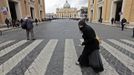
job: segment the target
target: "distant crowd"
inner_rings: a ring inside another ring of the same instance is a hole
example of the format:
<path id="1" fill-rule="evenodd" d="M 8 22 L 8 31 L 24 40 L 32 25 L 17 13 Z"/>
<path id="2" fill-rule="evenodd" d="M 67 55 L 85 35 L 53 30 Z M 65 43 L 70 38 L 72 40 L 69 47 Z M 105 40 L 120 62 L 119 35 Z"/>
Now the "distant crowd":
<path id="1" fill-rule="evenodd" d="M 14 20 L 6 18 L 5 20 L 5 24 L 6 24 L 8 28 L 11 27 L 20 27 L 21 25 L 24 21 L 24 19 L 16 20 L 12 19 Z M 37 26 L 39 21 L 40 22 L 45 21 L 45 19 L 41 19 L 41 20 L 36 18 L 32 20 L 34 21 L 33 22 L 37 23 L 36 24 Z"/>

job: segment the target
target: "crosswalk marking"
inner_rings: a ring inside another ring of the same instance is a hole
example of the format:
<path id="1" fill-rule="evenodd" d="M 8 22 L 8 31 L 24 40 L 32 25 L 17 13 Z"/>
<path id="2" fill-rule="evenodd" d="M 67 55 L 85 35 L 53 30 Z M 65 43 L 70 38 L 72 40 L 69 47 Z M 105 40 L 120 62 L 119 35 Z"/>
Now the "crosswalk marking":
<path id="1" fill-rule="evenodd" d="M 7 61 L 3 64 L 1 65 L 0 66 L 0 74 L 2 75 L 6 75 L 6 73 L 7 73 L 16 65 L 29 53 L 40 44 L 43 40 L 37 40 L 35 41 L 31 44 L 25 48 L 20 52 Z"/>
<path id="2" fill-rule="evenodd" d="M 75 47 L 72 39 L 66 39 L 65 41 L 65 45 L 64 58 L 64 70 L 63 75 L 82 75 L 82 73 L 80 68 L 77 64 L 76 66 L 75 64 L 77 60 L 77 57 Z"/>
<path id="3" fill-rule="evenodd" d="M 80 39 L 81 44 L 84 40 L 82 39 Z"/>
<path id="4" fill-rule="evenodd" d="M 0 43 L 0 47 L 2 47 L 10 43 L 15 41 L 16 40 L 12 40 L 10 41 L 5 42 L 1 44 Z"/>
<path id="5" fill-rule="evenodd" d="M 129 51 L 134 54 L 134 49 L 133 48 L 126 45 L 117 41 L 113 39 L 108 39 L 109 41 L 125 49 Z"/>
<path id="6" fill-rule="evenodd" d="M 15 49 L 28 41 L 24 40 L 23 40 L 9 47 L 5 48 L 5 49 L 0 51 L 0 57 Z"/>
<path id="7" fill-rule="evenodd" d="M 101 54 L 101 58 L 103 62 L 104 70 L 104 71 L 99 74 L 101 75 L 119 75 L 114 68 L 113 69 Z"/>
<path id="8" fill-rule="evenodd" d="M 102 46 L 115 57 L 120 61 L 133 72 L 134 72 L 134 60 L 125 55 L 113 47 L 103 41 L 102 42 L 101 46 Z"/>
<path id="9" fill-rule="evenodd" d="M 120 40 L 130 44 L 134 45 L 134 42 L 124 39 L 122 39 Z"/>
<path id="10" fill-rule="evenodd" d="M 50 40 L 46 46 L 45 46 L 39 55 L 28 69 L 25 73 L 25 75 L 44 75 L 47 69 L 47 65 L 49 64 L 51 57 L 57 44 L 58 40 L 54 39 Z"/>
<path id="11" fill-rule="evenodd" d="M 28 69 L 24 69 L 27 71 L 23 74 L 26 75 L 45 75 L 46 72 L 51 59 L 56 46 L 58 43 L 58 39 L 50 39 L 50 40 L 46 45 L 41 51 L 39 55 L 37 57 L 32 63 L 31 61 L 31 65 L 29 65 Z M 65 39 L 65 44 L 64 49 L 65 47 L 64 56 L 63 73 L 63 75 L 82 75 L 82 74 L 81 70 L 79 66 L 75 64 L 78 58 L 77 55 L 75 47 L 73 39 Z M 2 64 L 0 66 L 0 75 L 5 75 L 11 72 L 13 73 L 12 70 L 18 66 L 18 62 L 19 63 L 35 48 L 39 45 L 40 45 L 43 40 L 41 39 L 42 40 L 38 40 L 32 41 L 32 43 L 31 44 L 27 44 L 23 47 L 26 47 L 20 51 L 12 57 L 10 58 Z M 107 42 L 102 41 L 101 44 L 102 47 L 106 49 L 101 52 L 105 54 L 105 52 L 102 52 L 106 50 L 107 53 L 107 51 L 111 54 L 118 60 L 121 62 L 116 62 L 123 64 L 123 65 L 127 70 L 125 71 L 128 72 L 133 72 L 132 75 L 133 75 L 134 71 L 134 60 L 127 55 L 124 54 L 117 49 L 113 47 Z M 3 47 L 4 47 L 9 44 L 15 43 L 15 44 L 12 45 L 8 47 L 3 49 L 4 50 L 0 50 L 0 56 L 4 62 L 4 60 L 2 56 L 6 54 L 7 54 L 15 49 L 16 49 L 20 47 L 27 42 L 26 40 L 22 40 L 16 43 L 16 42 L 15 41 L 17 40 L 10 40 L 12 41 L 8 41 L 0 43 L 0 48 Z M 102 61 L 104 65 L 104 69 L 106 69 L 102 72 L 98 74 L 103 75 L 122 75 L 118 70 L 111 66 L 111 64 L 105 60 L 110 58 L 107 58 L 107 56 L 104 58 L 101 54 Z M 123 48 L 132 53 L 134 53 L 134 48 L 133 48 L 129 46 L 134 45 L 134 42 L 131 41 L 126 39 L 120 39 L 121 42 L 117 41 L 119 40 L 110 39 L 106 39 L 109 41 Z M 125 42 L 132 45 L 128 46 L 127 44 L 121 43 L 123 42 Z M 83 39 L 80 39 L 81 44 L 83 41 Z M 128 70 L 130 70 L 130 71 L 126 71 Z"/>

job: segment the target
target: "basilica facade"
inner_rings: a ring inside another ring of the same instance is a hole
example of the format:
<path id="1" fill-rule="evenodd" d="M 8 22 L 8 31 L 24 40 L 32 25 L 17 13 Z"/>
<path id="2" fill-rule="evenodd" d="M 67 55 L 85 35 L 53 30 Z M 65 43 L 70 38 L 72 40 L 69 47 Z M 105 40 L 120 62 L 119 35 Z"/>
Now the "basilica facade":
<path id="1" fill-rule="evenodd" d="M 69 4 L 67 0 L 66 2 L 63 7 L 64 8 L 57 8 L 56 10 L 56 14 L 57 18 L 77 18 L 78 17 L 78 13 L 77 8 L 71 8 L 70 4 Z"/>

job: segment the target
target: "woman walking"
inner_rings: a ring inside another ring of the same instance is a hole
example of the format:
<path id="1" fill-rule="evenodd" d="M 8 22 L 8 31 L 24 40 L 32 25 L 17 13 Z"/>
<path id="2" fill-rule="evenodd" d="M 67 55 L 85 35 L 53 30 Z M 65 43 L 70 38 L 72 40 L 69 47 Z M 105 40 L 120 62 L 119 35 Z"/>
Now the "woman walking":
<path id="1" fill-rule="evenodd" d="M 95 72 L 100 72 L 104 70 L 103 67 L 102 63 L 100 64 L 101 66 L 100 65 L 99 69 L 95 67 L 93 66 L 95 65 L 90 64 L 90 61 L 93 61 L 89 59 L 91 58 L 89 57 L 91 54 L 94 55 L 91 53 L 96 52 L 96 51 L 99 52 L 99 51 L 96 50 L 99 50 L 99 42 L 96 38 L 96 36 L 95 32 L 91 27 L 86 24 L 84 20 L 81 20 L 78 24 L 79 28 L 83 35 L 82 36 L 83 40 L 84 38 L 84 42 L 81 44 L 84 45 L 84 48 L 82 53 L 80 57 L 79 58 L 77 63 L 82 67 L 90 67 L 88 66 L 92 67 Z M 98 60 L 101 61 L 101 59 Z M 94 63 L 96 63 L 95 61 Z"/>

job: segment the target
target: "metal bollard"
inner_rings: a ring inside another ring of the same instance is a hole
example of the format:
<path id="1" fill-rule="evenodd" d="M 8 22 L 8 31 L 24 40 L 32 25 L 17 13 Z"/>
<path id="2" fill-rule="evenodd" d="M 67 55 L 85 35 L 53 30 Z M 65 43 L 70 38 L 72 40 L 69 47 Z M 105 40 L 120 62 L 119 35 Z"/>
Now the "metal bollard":
<path id="1" fill-rule="evenodd" d="M 133 38 L 134 36 L 134 27 L 133 29 Z"/>

